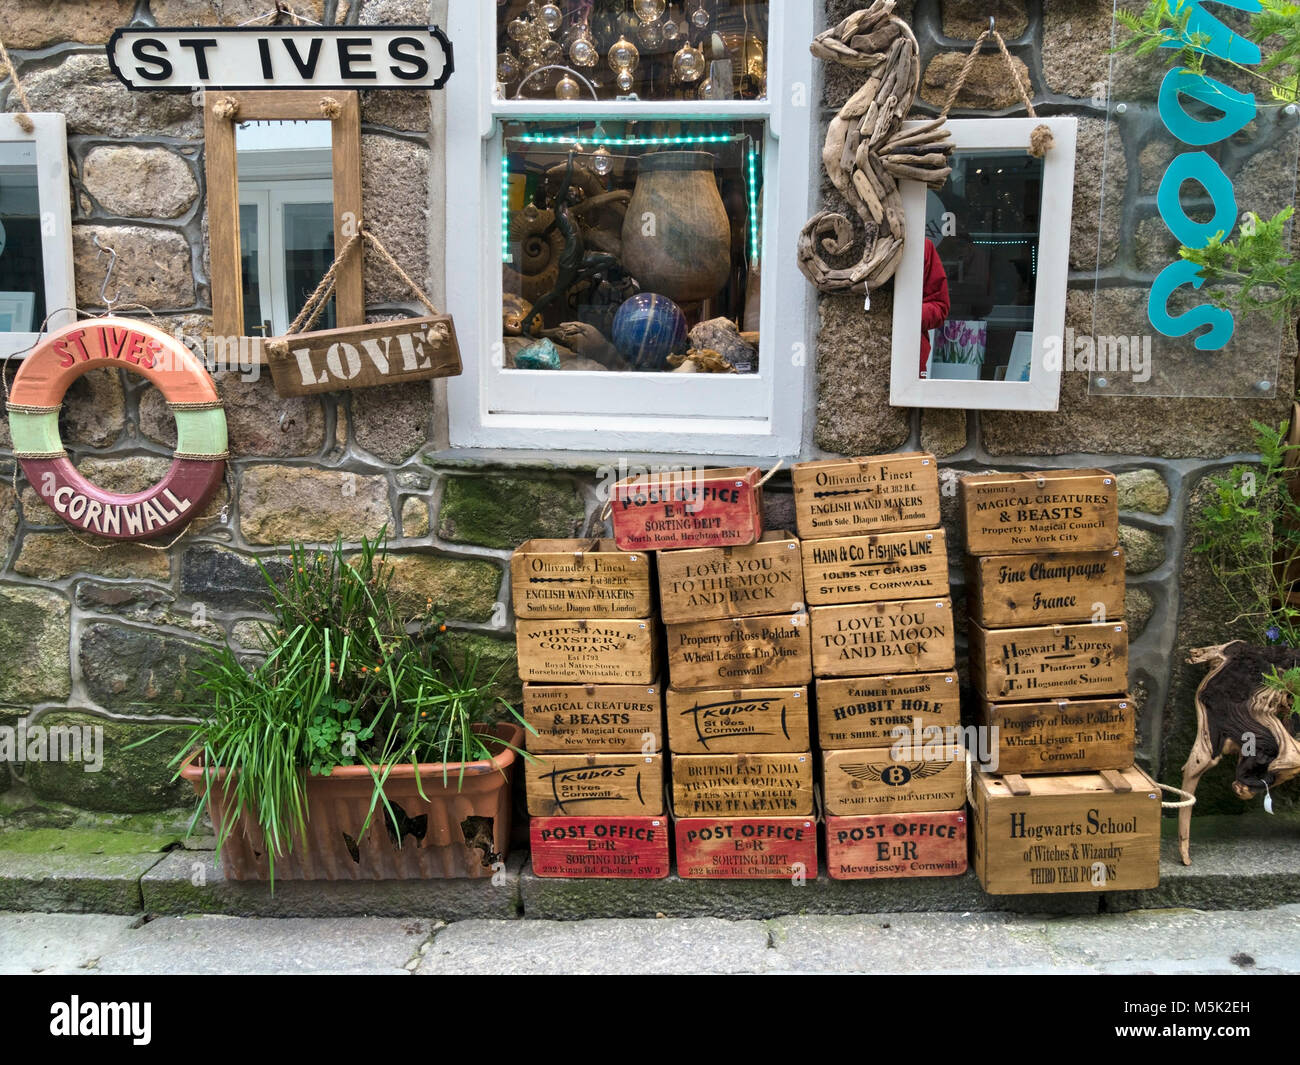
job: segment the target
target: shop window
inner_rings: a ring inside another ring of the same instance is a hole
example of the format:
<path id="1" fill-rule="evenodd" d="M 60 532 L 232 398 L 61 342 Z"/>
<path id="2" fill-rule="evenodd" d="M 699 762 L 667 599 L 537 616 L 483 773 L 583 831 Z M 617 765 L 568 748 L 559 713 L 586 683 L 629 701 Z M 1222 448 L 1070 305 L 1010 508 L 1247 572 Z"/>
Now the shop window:
<path id="1" fill-rule="evenodd" d="M 32 132 L 24 131 L 14 115 L 0 115 L 0 357 L 20 356 L 37 343 L 39 330 L 58 329 L 75 321 L 75 292 L 71 235 L 71 212 L 64 115 L 58 114 L 31 114 Z"/>
<path id="2" fill-rule="evenodd" d="M 449 385 L 453 445 L 783 455 L 800 451 L 811 291 L 796 266 L 797 236 L 810 212 L 814 128 L 809 45 L 814 30 L 811 6 L 716 0 L 607 0 L 485 5 L 452 0 L 451 37 L 458 42 L 458 69 L 448 97 L 448 299 L 469 358 L 464 376 Z M 472 221 L 484 236 L 478 248 L 456 238 Z M 466 160 L 477 160 L 477 181 L 466 181 Z"/>

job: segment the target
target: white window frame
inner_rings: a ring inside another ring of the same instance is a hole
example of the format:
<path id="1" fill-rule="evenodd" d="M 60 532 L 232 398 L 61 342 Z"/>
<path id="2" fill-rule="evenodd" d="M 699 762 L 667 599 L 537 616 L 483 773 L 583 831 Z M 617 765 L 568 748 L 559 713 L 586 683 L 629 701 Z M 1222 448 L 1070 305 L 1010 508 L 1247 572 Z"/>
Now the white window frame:
<path id="1" fill-rule="evenodd" d="M 495 99 L 496 5 L 475 0 L 450 0 L 449 33 L 457 48 L 457 68 L 447 90 L 446 298 L 466 357 L 464 374 L 448 383 L 451 446 L 789 457 L 801 452 L 806 374 L 811 358 L 812 290 L 797 267 L 795 250 L 816 189 L 813 142 L 818 126 L 811 52 L 816 4 L 773 2 L 768 45 L 768 99 L 682 103 L 673 101 L 573 102 Z M 760 368 L 755 376 L 518 371 L 504 366 L 502 336 L 501 124 L 509 119 L 568 120 L 583 124 L 633 119 L 765 121 L 767 130 L 764 148 L 764 221 L 761 245 Z"/>
<path id="2" fill-rule="evenodd" d="M 262 301 L 261 316 L 269 300 L 271 310 L 272 338 L 283 335 L 290 325 L 285 267 L 284 210 L 288 204 L 321 203 L 333 206 L 333 188 L 331 178 L 308 180 L 240 181 L 239 206 L 253 205 L 257 207 L 258 217 L 257 239 L 259 286 Z"/>
<path id="3" fill-rule="evenodd" d="M 900 181 L 907 235 L 903 259 L 896 274 L 890 400 L 893 406 L 979 410 L 1058 411 L 1062 363 L 1048 355 L 1059 354 L 1064 335 L 1073 205 L 1077 125 L 1075 118 L 1046 118 L 949 120 L 948 125 L 956 149 L 1027 149 L 1033 129 L 1044 124 L 1052 130 L 1056 145 L 1045 155 L 1030 382 L 926 379 L 918 378 L 924 269 L 924 241 L 927 217 L 927 186 L 919 181 Z M 915 128 L 920 122 L 905 122 L 903 129 Z"/>
<path id="4" fill-rule="evenodd" d="M 48 332 L 76 322 L 76 296 L 72 233 L 72 214 L 65 116 L 60 113 L 35 113 L 26 115 L 34 127 L 30 133 L 23 130 L 15 114 L 0 114 L 0 142 L 27 142 L 35 146 L 42 239 L 43 279 L 47 319 L 44 329 Z M 23 358 L 39 341 L 43 334 L 31 331 L 0 333 L 0 358 Z M 38 330 L 42 323 L 33 322 Z"/>

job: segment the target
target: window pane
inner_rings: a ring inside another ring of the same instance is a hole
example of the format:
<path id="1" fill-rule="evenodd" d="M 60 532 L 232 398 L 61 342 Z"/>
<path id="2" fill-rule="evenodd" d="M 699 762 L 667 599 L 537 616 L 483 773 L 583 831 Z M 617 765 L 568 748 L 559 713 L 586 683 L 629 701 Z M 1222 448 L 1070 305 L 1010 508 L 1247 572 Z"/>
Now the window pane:
<path id="1" fill-rule="evenodd" d="M 507 368 L 604 371 L 757 373 L 758 368 L 763 122 L 604 122 L 593 129 L 551 123 L 506 123 L 503 134 L 503 323 Z"/>
<path id="2" fill-rule="evenodd" d="M 34 144 L 22 142 L 0 142 L 0 332 L 34 332 L 46 316 L 38 181 Z"/>
<path id="3" fill-rule="evenodd" d="M 269 328 L 269 315 L 263 315 L 261 286 L 259 280 L 260 253 L 259 248 L 258 208 L 256 204 L 241 204 L 239 208 L 240 240 L 242 272 L 244 320 L 244 335 L 249 336 L 273 336 Z"/>
<path id="4" fill-rule="evenodd" d="M 757 99 L 766 95 L 768 0 L 566 0 L 504 0 L 498 3 L 497 89 L 502 97 L 589 100 L 633 96 L 650 100 Z"/>
<path id="5" fill-rule="evenodd" d="M 295 319 L 334 262 L 333 202 L 319 203 L 287 203 L 284 207 L 285 276 L 289 319 Z M 336 327 L 335 300 L 331 295 L 324 312 L 311 329 L 326 329 Z"/>

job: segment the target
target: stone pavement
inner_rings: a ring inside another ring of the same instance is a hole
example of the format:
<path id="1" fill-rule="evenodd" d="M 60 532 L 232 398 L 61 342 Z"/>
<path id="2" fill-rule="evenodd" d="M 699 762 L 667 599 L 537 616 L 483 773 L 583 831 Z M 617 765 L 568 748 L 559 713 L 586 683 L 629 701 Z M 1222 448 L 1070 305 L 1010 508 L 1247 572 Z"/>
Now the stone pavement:
<path id="1" fill-rule="evenodd" d="M 218 916 L 145 918 L 83 914 L 0 913 L 0 973 L 147 974 L 218 973 L 524 974 L 1005 973 L 1300 973 L 1300 903 L 1249 911 L 1170 909 L 1060 917 L 999 913 L 926 913 L 789 917 L 766 920 L 682 919 L 612 919 L 571 921 L 467 919 L 449 924 L 431 918 L 242 918 Z"/>

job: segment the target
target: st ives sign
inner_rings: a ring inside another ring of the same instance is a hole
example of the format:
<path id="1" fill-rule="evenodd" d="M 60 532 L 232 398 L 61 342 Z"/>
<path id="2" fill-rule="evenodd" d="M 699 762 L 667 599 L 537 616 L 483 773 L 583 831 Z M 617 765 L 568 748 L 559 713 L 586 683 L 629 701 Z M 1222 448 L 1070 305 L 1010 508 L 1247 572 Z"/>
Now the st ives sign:
<path id="1" fill-rule="evenodd" d="M 255 27 L 121 28 L 115 31 L 107 47 L 109 63 L 117 77 L 130 89 L 140 91 L 192 91 L 199 88 L 232 90 L 375 89 L 441 90 L 454 71 L 453 46 L 443 31 L 435 26 L 288 26 L 284 27 Z"/>

